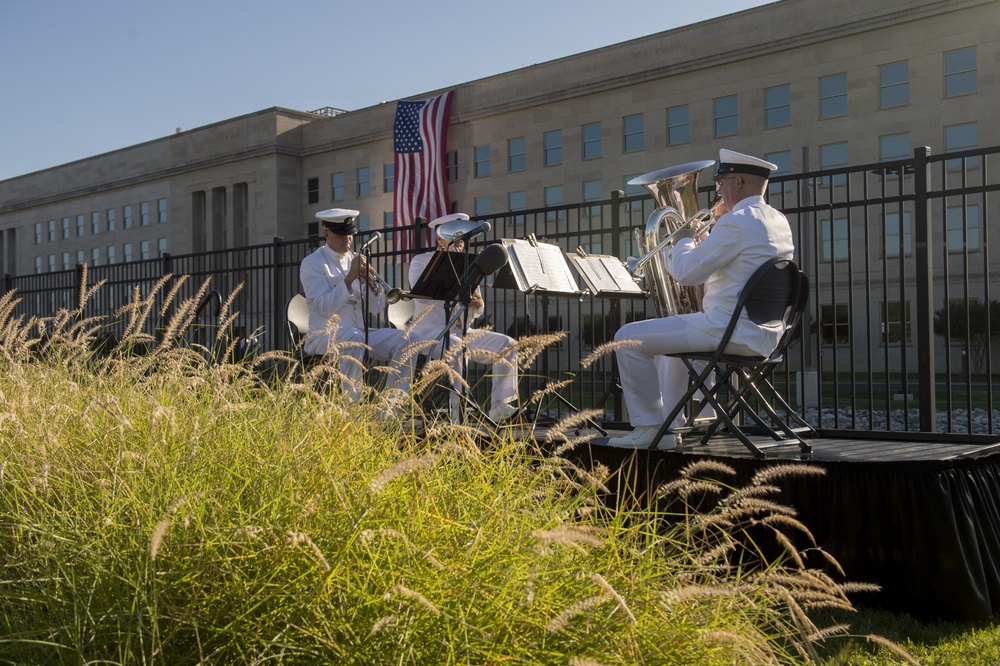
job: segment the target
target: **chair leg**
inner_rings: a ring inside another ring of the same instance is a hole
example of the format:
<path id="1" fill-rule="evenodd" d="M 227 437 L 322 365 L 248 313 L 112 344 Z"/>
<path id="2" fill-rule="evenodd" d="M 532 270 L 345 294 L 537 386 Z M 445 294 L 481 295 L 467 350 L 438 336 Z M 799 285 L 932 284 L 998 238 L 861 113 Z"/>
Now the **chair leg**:
<path id="1" fill-rule="evenodd" d="M 762 383 L 769 389 L 769 393 L 785 407 L 786 413 L 795 414 L 773 386 L 767 379 L 768 372 L 757 372 L 753 373 L 743 370 L 740 374 L 743 381 L 742 387 L 732 401 L 747 414 L 777 442 L 773 444 L 759 446 L 763 449 L 784 445 L 796 442 L 802 452 L 812 452 L 812 446 L 807 442 L 780 417 L 770 402 L 765 397 L 758 384 Z M 777 431 L 762 419 L 749 403 L 746 396 L 752 394 L 785 436 L 779 435 Z"/>

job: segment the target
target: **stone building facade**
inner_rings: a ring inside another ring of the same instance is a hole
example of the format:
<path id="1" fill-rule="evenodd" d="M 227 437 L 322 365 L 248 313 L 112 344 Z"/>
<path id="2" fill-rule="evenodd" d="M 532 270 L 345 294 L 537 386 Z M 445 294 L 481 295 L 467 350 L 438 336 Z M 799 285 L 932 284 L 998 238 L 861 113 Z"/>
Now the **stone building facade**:
<path id="1" fill-rule="evenodd" d="M 477 215 L 602 199 L 619 189 L 633 176 L 680 163 L 716 158 L 720 147 L 761 155 L 780 165 L 781 173 L 797 173 L 910 156 L 916 146 L 930 146 L 932 154 L 1000 144 L 1000 127 L 991 117 L 1000 98 L 1000 34 L 996 2 L 989 0 L 783 0 L 757 8 L 455 86 L 448 142 L 451 209 Z M 329 115 L 271 108 L 0 182 L 0 272 L 17 275 L 154 257 L 165 251 L 183 254 L 306 237 L 316 211 L 335 206 L 361 209 L 363 227 L 381 228 L 392 224 L 392 129 L 395 103 Z"/>

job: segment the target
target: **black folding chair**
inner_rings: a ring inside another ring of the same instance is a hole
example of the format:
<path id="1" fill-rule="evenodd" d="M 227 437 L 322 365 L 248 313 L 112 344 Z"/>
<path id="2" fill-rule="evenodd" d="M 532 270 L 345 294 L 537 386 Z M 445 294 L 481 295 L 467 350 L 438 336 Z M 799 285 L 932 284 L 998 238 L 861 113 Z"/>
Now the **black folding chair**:
<path id="1" fill-rule="evenodd" d="M 649 448 L 655 448 L 674 420 L 700 390 L 717 415 L 706 427 L 700 443 L 705 444 L 722 427 L 737 438 L 758 458 L 765 458 L 764 449 L 796 443 L 804 454 L 811 452 L 813 447 L 800 435 L 812 436 L 816 431 L 793 410 L 770 381 L 771 374 L 782 361 L 801 321 L 808 299 L 808 279 L 791 260 L 776 258 L 768 261 L 755 271 L 742 290 L 730 322 L 716 351 L 670 354 L 686 363 L 690 378 L 689 389 L 662 424 Z M 766 356 L 751 356 L 725 353 L 740 315 L 744 310 L 753 323 L 771 326 L 783 321 L 785 330 L 774 351 Z M 736 424 L 741 415 L 750 419 L 775 442 L 757 445 L 748 435 L 749 430 Z M 693 410 L 684 426 L 674 431 L 683 433 L 702 428 L 694 424 L 697 414 Z M 751 404 L 752 399 L 769 415 L 770 423 L 761 417 Z M 729 397 L 725 404 L 720 401 L 724 388 Z M 705 367 L 698 371 L 696 362 L 705 362 Z M 796 422 L 796 428 L 789 425 L 788 420 Z"/>

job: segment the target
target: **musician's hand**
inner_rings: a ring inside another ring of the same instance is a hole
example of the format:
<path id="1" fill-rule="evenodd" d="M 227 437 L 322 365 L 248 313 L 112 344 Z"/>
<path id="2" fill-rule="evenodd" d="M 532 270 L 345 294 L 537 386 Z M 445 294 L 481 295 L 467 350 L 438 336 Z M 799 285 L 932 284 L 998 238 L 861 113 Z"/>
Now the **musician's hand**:
<path id="1" fill-rule="evenodd" d="M 706 222 L 698 222 L 693 225 L 692 234 L 692 238 L 699 242 L 703 241 L 708 236 L 711 226 Z"/>
<path id="2" fill-rule="evenodd" d="M 346 285 L 350 285 L 361 276 L 363 271 L 367 275 L 367 263 L 364 256 L 359 254 L 352 259 L 346 278 Z"/>
<path id="3" fill-rule="evenodd" d="M 478 309 L 483 307 L 484 303 L 483 297 L 477 289 L 472 295 L 469 304 L 469 309 Z"/>
<path id="4" fill-rule="evenodd" d="M 694 238 L 695 236 L 693 225 L 686 225 L 673 232 L 673 244 L 680 240 L 690 238 Z"/>

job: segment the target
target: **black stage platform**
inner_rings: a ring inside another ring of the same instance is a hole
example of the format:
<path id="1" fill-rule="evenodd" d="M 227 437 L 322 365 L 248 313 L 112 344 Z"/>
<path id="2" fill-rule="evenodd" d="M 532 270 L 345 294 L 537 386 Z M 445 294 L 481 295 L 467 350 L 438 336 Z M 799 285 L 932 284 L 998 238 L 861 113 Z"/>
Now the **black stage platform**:
<path id="1" fill-rule="evenodd" d="M 679 470 L 695 460 L 707 458 L 721 461 L 738 472 L 733 485 L 744 485 L 762 466 L 788 463 L 819 466 L 826 470 L 825 476 L 790 477 L 780 484 L 783 494 L 775 500 L 798 511 L 798 518 L 810 529 L 818 544 L 840 562 L 848 581 L 879 584 L 882 592 L 855 599 L 856 603 L 910 613 L 929 618 L 964 620 L 989 618 L 1000 611 L 1000 437 L 934 435 L 925 437 L 915 433 L 826 432 L 810 440 L 814 452 L 806 461 L 795 444 L 766 450 L 767 459 L 756 459 L 738 440 L 717 435 L 706 445 L 684 445 L 672 451 L 633 450 L 605 446 L 606 437 L 597 437 L 563 455 L 586 467 L 602 463 L 617 473 L 608 486 L 616 493 L 622 487 L 647 498 L 660 484 L 677 478 Z"/>

